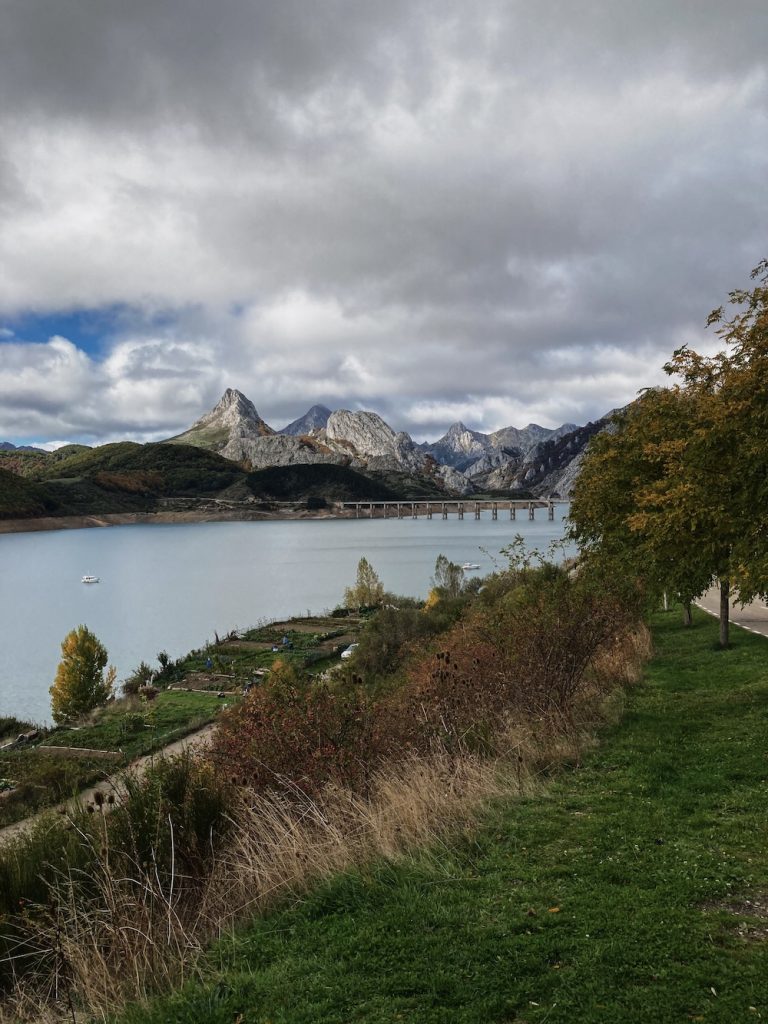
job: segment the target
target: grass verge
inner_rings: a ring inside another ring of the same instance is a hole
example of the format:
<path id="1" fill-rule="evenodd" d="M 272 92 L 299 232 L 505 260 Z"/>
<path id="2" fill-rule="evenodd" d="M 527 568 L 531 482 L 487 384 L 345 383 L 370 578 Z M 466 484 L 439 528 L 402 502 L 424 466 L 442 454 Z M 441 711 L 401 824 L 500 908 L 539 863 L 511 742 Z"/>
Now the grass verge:
<path id="1" fill-rule="evenodd" d="M 541 793 L 523 800 L 498 801 L 478 831 L 451 844 L 339 875 L 293 906 L 262 919 L 209 954 L 203 980 L 120 1017 L 121 1024 L 330 1024 L 402 1021 L 448 1024 L 588 1024 L 751 1021 L 768 1018 L 768 948 L 760 908 L 768 891 L 766 720 L 768 716 L 768 648 L 762 639 L 736 630 L 730 651 L 715 649 L 717 624 L 699 612 L 688 631 L 667 615 L 654 621 L 656 653 L 643 685 L 630 694 L 622 723 L 607 731 L 599 748 Z"/>

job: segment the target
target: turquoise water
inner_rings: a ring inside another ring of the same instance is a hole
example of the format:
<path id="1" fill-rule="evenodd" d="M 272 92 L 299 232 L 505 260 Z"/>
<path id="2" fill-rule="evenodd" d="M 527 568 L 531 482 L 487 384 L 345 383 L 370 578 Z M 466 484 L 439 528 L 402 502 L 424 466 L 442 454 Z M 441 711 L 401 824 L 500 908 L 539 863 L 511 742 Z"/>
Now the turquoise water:
<path id="1" fill-rule="evenodd" d="M 529 546 L 545 551 L 551 541 L 562 538 L 564 506 L 559 506 L 553 523 L 540 508 L 533 523 L 522 517 L 513 522 L 500 511 L 498 520 L 455 519 L 319 520 L 136 526 L 0 535 L 0 712 L 39 722 L 49 721 L 49 689 L 59 660 L 61 641 L 73 627 L 84 622 L 107 647 L 120 681 L 143 660 L 152 664 L 161 649 L 175 658 L 234 628 L 251 626 L 263 619 L 327 611 L 341 602 L 345 586 L 353 584 L 358 560 L 365 555 L 389 592 L 426 597 L 437 554 L 443 553 L 454 562 L 479 562 L 483 574 L 504 563 L 498 552 L 519 533 Z M 100 577 L 100 584 L 84 585 L 80 578 L 88 573 Z"/>

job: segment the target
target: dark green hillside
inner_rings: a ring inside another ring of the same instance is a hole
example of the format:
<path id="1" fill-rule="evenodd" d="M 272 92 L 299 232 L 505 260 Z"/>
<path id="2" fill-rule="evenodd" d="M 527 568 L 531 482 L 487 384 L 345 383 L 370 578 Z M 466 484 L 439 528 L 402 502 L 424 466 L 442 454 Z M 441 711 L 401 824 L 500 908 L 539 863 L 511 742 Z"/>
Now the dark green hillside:
<path id="1" fill-rule="evenodd" d="M 81 515 L 149 511 L 156 507 L 157 499 L 165 497 L 207 497 L 218 493 L 244 478 L 244 473 L 237 465 L 213 453 L 185 445 L 122 442 L 93 448 L 71 445 L 46 455 L 7 453 L 9 458 L 0 460 L 0 515 L 4 518 L 23 518 L 44 515 Z"/>
<path id="2" fill-rule="evenodd" d="M 160 444 L 139 444 L 132 442 L 121 442 L 73 452 L 71 456 L 45 468 L 45 479 L 61 481 L 85 478 L 104 490 L 155 496 L 191 496 L 216 493 L 241 479 L 242 471 L 233 463 L 216 454 L 186 445 Z"/>
<path id="3" fill-rule="evenodd" d="M 300 464 L 292 466 L 270 467 L 250 473 L 247 478 L 247 485 L 255 496 L 287 501 L 304 500 L 310 498 L 322 498 L 333 501 L 351 501 L 365 499 L 380 500 L 396 500 L 399 495 L 394 489 L 355 470 L 334 464 Z"/>
<path id="4" fill-rule="evenodd" d="M 270 467 L 249 473 L 246 483 L 256 497 L 287 501 L 297 501 L 322 498 L 330 501 L 385 500 L 413 500 L 445 497 L 445 491 L 427 478 L 397 472 L 369 474 L 331 463 Z"/>
<path id="5" fill-rule="evenodd" d="M 51 514 L 53 509 L 53 503 L 50 496 L 43 487 L 4 468 L 0 468 L 0 519 L 26 518 Z"/>
<path id="6" fill-rule="evenodd" d="M 92 451 L 88 446 L 76 444 L 68 444 L 52 452 L 15 450 L 11 451 L 0 451 L 0 467 L 21 476 L 31 479 L 39 480 L 51 474 L 51 470 L 59 464 L 66 461 L 76 454 Z"/>
<path id="7" fill-rule="evenodd" d="M 427 476 L 417 476 L 402 472 L 373 473 L 374 478 L 395 492 L 397 498 L 419 500 L 432 498 L 437 499 L 445 498 L 452 495 L 447 495 L 445 488 L 433 479 Z"/>

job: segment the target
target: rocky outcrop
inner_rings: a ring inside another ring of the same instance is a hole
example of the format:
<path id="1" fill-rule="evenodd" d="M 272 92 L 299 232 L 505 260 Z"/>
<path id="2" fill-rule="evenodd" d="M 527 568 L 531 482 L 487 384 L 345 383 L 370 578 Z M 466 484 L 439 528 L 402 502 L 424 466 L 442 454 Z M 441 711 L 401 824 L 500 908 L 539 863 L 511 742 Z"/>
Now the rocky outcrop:
<path id="1" fill-rule="evenodd" d="M 476 431 L 470 430 L 460 421 L 451 425 L 446 433 L 436 442 L 421 446 L 423 451 L 431 455 L 439 463 L 453 467 L 462 472 L 495 447 L 489 435 Z"/>
<path id="2" fill-rule="evenodd" d="M 363 467 L 374 473 L 403 472 L 419 475 L 425 475 L 439 481 L 446 489 L 458 494 L 467 494 L 473 490 L 471 482 L 465 477 L 448 466 L 442 465 L 415 444 L 406 432 L 396 433 L 378 414 L 366 411 L 354 412 L 347 410 L 338 410 L 330 415 L 324 434 L 327 445 L 354 453 L 363 462 Z"/>
<path id="3" fill-rule="evenodd" d="M 260 417 L 253 403 L 240 392 L 231 388 L 226 390 L 220 401 L 213 409 L 198 420 L 186 432 L 169 439 L 174 442 L 188 444 L 212 450 L 228 458 L 239 459 L 233 452 L 245 450 L 249 442 L 276 434 L 274 430 Z"/>
<path id="4" fill-rule="evenodd" d="M 280 434 L 294 436 L 306 436 L 325 428 L 332 411 L 323 405 L 313 405 L 303 416 L 293 421 L 277 432 Z"/>
<path id="5" fill-rule="evenodd" d="M 353 412 L 343 409 L 332 413 L 328 420 L 325 430 L 325 435 L 328 441 L 350 446 L 359 454 L 366 457 L 388 457 L 399 458 L 407 451 L 408 434 L 397 434 L 377 413 L 365 411 Z"/>
<path id="6" fill-rule="evenodd" d="M 464 475 L 471 480 L 481 483 L 491 474 L 502 470 L 512 472 L 523 463 L 523 454 L 517 449 L 513 449 L 492 450 L 481 458 L 475 461 L 464 470 Z"/>
<path id="7" fill-rule="evenodd" d="M 253 438 L 238 433 L 233 436 L 221 452 L 224 456 L 242 464 L 252 470 L 262 469 L 274 466 L 287 466 L 322 463 L 342 465 L 349 465 L 352 461 L 350 453 L 340 453 L 329 448 L 314 438 L 305 436 L 296 437 L 277 434 Z"/>
<path id="8" fill-rule="evenodd" d="M 438 461 L 459 471 L 478 489 L 497 490 L 529 488 L 529 484 L 520 482 L 522 477 L 536 475 L 530 473 L 528 464 L 538 446 L 550 440 L 556 440 L 578 429 L 574 424 L 565 424 L 553 430 L 532 423 L 523 428 L 507 427 L 489 434 L 471 430 L 458 421 L 436 442 L 420 447 Z"/>
<path id="9" fill-rule="evenodd" d="M 502 428 L 490 434 L 489 439 L 493 447 L 500 448 L 513 448 L 525 453 L 529 451 L 537 444 L 547 439 L 553 431 L 530 422 L 525 428 L 517 428 L 513 426 Z"/>
<path id="10" fill-rule="evenodd" d="M 569 497 L 583 457 L 590 440 L 602 430 L 609 428 L 611 414 L 605 417 L 554 438 L 549 438 L 532 449 L 521 464 L 516 467 L 512 465 L 503 466 L 489 474 L 485 484 L 491 489 L 504 489 L 517 488 L 529 490 L 538 495 L 555 495 L 565 498 Z"/>

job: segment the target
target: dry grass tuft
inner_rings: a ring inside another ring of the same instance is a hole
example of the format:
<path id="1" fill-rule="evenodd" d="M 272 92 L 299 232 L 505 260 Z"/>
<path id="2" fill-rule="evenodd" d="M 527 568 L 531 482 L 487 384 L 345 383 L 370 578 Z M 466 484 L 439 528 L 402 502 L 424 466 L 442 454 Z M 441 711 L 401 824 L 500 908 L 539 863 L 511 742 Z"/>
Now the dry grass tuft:
<path id="1" fill-rule="evenodd" d="M 280 794 L 255 794 L 243 789 L 232 818 L 226 849 L 218 854 L 209 877 L 202 882 L 162 873 L 152 864 L 133 863 L 133 872 L 115 871 L 107 846 L 102 846 L 87 877 L 75 871 L 60 875 L 54 887 L 52 910 L 35 929 L 38 969 L 25 975 L 0 1021 L 73 1020 L 73 1007 L 87 1007 L 89 1014 L 104 1018 L 130 1001 L 177 986 L 194 973 L 206 944 L 288 895 L 302 893 L 317 880 L 379 856 L 394 858 L 470 824 L 487 799 L 531 790 L 536 785 L 527 755 L 537 747 L 529 738 L 526 752 L 518 739 L 521 760 L 512 765 L 470 756 L 452 758 L 443 753 L 410 759 L 377 772 L 368 797 L 330 786 L 321 800 L 296 800 Z M 108 831 L 100 820 L 92 833 L 82 832 L 84 843 L 108 843 Z"/>

